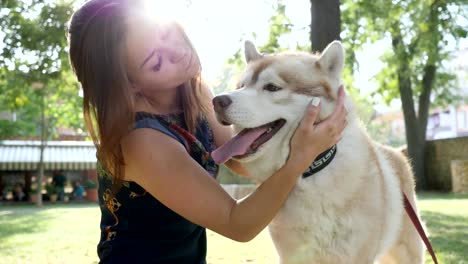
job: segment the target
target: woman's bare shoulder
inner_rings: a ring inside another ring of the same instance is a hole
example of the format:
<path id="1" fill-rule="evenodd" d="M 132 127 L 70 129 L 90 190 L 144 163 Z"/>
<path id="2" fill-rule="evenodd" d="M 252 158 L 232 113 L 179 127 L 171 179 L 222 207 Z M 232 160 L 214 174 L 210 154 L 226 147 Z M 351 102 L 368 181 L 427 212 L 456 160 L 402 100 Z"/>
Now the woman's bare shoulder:
<path id="1" fill-rule="evenodd" d="M 159 166 L 163 166 L 164 161 L 168 156 L 172 159 L 185 159 L 188 155 L 183 145 L 173 138 L 159 131 L 148 128 L 140 128 L 132 131 L 123 138 L 121 142 L 122 149 L 125 165 L 125 170 L 126 180 L 134 180 L 135 175 L 141 175 L 141 172 L 145 170 L 157 170 Z"/>

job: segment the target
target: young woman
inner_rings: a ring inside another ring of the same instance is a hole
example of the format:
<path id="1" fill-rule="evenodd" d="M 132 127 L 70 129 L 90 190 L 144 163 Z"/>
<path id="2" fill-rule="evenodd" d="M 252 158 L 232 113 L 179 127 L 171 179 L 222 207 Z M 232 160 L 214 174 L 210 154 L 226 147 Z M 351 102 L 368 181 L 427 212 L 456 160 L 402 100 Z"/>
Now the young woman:
<path id="1" fill-rule="evenodd" d="M 99 164 L 99 188 L 101 211 L 101 237 L 98 246 L 98 255 L 102 263 L 205 263 L 206 251 L 206 228 L 237 241 L 249 241 L 265 228 L 282 205 L 296 182 L 297 178 L 312 162 L 316 156 L 337 142 L 346 123 L 342 91 L 336 113 L 326 121 L 314 126 L 319 107 L 316 101 L 305 111 L 305 115 L 291 142 L 291 152 L 287 163 L 269 178 L 253 193 L 245 199 L 236 201 L 227 194 L 214 178 L 217 169 L 209 153 L 232 137 L 230 129 L 217 123 L 211 104 L 212 94 L 201 81 L 199 57 L 181 27 L 175 23 L 149 21 L 142 16 L 135 0 L 89 0 L 72 15 L 69 27 L 70 61 L 84 92 L 84 115 L 87 127 L 96 145 Z M 240 166 L 231 160 L 227 165 L 240 174 L 246 173 Z"/>

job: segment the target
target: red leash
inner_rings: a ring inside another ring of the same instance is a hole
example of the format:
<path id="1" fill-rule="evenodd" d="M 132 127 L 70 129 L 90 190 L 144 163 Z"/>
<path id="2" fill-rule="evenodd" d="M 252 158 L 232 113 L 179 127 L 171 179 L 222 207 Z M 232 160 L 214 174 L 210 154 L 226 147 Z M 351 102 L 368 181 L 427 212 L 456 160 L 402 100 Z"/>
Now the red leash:
<path id="1" fill-rule="evenodd" d="M 404 206 L 407 213 L 409 217 L 413 223 L 415 227 L 426 246 L 426 247 L 430 254 L 435 264 L 439 264 L 438 263 L 437 259 L 430 242 L 424 231 L 424 230 L 416 214 L 405 193 L 403 193 L 404 201 Z"/>

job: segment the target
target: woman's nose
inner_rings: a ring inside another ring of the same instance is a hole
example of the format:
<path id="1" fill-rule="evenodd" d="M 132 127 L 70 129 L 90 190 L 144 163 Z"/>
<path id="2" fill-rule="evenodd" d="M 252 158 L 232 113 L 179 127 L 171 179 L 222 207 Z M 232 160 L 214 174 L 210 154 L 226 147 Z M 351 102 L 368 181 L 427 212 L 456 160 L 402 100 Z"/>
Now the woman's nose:
<path id="1" fill-rule="evenodd" d="M 161 52 L 165 54 L 170 62 L 175 64 L 181 61 L 188 53 L 188 46 L 185 42 L 183 37 L 178 33 L 176 27 L 173 26 L 172 23 L 168 23 L 160 27 L 162 28 L 159 33 L 159 40 L 162 44 L 161 48 Z"/>
<path id="2" fill-rule="evenodd" d="M 188 53 L 187 48 L 183 47 L 174 47 L 171 51 L 170 61 L 175 64 L 180 62 L 183 61 L 183 60 L 187 54 Z"/>

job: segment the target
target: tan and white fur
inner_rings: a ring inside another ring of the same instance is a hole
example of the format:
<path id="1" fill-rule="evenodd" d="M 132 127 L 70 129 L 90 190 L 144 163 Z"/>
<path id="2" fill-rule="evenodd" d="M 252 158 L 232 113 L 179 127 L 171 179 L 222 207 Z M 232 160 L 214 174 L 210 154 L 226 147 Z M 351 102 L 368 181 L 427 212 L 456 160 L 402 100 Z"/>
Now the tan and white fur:
<path id="1" fill-rule="evenodd" d="M 423 245 L 410 220 L 404 211 L 402 192 L 406 193 L 412 205 L 416 207 L 413 175 L 406 159 L 400 152 L 372 141 L 356 114 L 352 101 L 348 96 L 345 102 L 348 124 L 343 133 L 342 140 L 338 143 L 336 157 L 326 168 L 307 178 L 298 177 L 297 184 L 282 208 L 268 227 L 281 263 L 354 263 L 358 264 L 373 263 L 387 263 L 412 264 L 423 263 Z M 222 95 L 230 98 L 230 105 L 216 110 L 218 119 L 227 124 L 232 124 L 236 131 L 260 126 L 281 118 L 286 120 L 286 124 L 267 142 L 254 153 L 239 160 L 249 171 L 256 181 L 261 182 L 280 168 L 288 158 L 290 139 L 303 116 L 304 110 L 313 97 L 319 97 L 321 101 L 319 121 L 324 119 L 333 112 L 336 102 L 338 88 L 342 83 L 341 75 L 344 67 L 344 50 L 340 42 L 334 41 L 321 54 L 297 53 L 288 52 L 271 55 L 261 55 L 250 41 L 245 44 L 245 54 L 248 64 L 239 81 L 238 89 Z M 276 91 L 268 91 L 267 85 L 280 88 Z"/>

